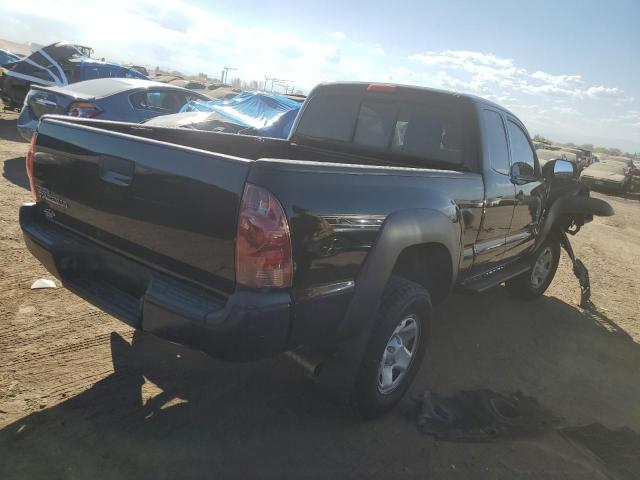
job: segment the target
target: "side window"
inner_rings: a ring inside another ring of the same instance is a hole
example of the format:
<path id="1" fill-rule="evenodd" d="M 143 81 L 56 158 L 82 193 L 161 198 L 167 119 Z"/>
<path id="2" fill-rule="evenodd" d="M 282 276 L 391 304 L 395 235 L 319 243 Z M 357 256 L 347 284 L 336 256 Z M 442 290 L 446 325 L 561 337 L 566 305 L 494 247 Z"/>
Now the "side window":
<path id="1" fill-rule="evenodd" d="M 511 141 L 511 147 L 512 163 L 517 170 L 516 175 L 524 177 L 535 177 L 535 169 L 534 154 L 527 139 L 526 135 L 521 128 L 511 121 L 508 121 L 509 134 Z"/>
<path id="2" fill-rule="evenodd" d="M 186 102 L 184 95 L 180 93 L 171 91 L 144 91 L 135 93 L 130 96 L 130 101 L 134 108 L 139 109 L 162 113 L 177 113 Z"/>
<path id="3" fill-rule="evenodd" d="M 486 138 L 491 168 L 497 172 L 502 174 L 509 175 L 509 164 L 508 147 L 506 138 L 506 134 L 501 116 L 497 112 L 489 110 L 483 110 L 483 119 L 487 129 L 487 138 Z"/>

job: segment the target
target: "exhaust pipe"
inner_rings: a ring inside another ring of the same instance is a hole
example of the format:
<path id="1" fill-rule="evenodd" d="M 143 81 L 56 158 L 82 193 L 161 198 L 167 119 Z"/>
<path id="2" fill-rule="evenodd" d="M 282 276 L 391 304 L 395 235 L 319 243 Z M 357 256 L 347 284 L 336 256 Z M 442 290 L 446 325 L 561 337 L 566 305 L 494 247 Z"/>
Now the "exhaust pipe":
<path id="1" fill-rule="evenodd" d="M 293 351 L 285 352 L 285 355 L 294 361 L 306 371 L 311 377 L 317 377 L 321 374 L 324 360 L 319 354 L 299 348 Z"/>

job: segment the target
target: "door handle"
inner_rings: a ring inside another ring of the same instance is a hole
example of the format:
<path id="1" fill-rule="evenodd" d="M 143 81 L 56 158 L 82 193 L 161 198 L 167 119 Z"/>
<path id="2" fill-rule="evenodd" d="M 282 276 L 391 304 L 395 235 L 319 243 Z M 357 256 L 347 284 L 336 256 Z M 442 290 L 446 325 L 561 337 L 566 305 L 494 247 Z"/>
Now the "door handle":
<path id="1" fill-rule="evenodd" d="M 520 190 L 516 195 L 515 197 L 518 202 L 522 202 L 524 199 L 524 194 L 523 190 Z"/>

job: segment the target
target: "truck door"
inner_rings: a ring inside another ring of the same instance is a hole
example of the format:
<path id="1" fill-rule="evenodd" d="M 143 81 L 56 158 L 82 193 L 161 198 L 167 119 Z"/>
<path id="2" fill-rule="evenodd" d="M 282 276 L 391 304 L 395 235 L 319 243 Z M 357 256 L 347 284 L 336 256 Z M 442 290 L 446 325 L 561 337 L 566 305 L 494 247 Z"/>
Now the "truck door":
<path id="1" fill-rule="evenodd" d="M 511 223 L 514 209 L 515 195 L 515 188 L 509 176 L 509 155 L 506 131 L 502 116 L 498 111 L 488 108 L 481 111 L 481 120 L 483 159 L 483 175 L 485 186 L 485 206 L 483 218 L 474 249 L 474 262 L 472 270 L 483 270 L 502 261 L 505 250 L 505 243 Z"/>
<path id="2" fill-rule="evenodd" d="M 533 246 L 541 214 L 544 191 L 540 170 L 534 150 L 523 126 L 515 119 L 510 116 L 507 120 L 507 130 L 509 134 L 509 140 L 511 160 L 511 179 L 515 188 L 515 206 L 510 228 L 506 240 L 505 259 L 513 258 Z"/>

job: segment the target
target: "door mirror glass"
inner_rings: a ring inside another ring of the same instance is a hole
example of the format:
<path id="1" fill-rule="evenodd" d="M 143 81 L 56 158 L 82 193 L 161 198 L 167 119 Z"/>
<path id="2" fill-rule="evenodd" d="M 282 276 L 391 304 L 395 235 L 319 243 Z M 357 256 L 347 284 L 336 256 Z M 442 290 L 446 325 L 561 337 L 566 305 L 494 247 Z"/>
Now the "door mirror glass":
<path id="1" fill-rule="evenodd" d="M 551 180 L 555 178 L 560 179 L 568 179 L 575 178 L 577 170 L 576 165 L 572 162 L 562 158 L 558 158 L 549 161 L 543 166 L 542 171 L 544 178 Z"/>
<path id="2" fill-rule="evenodd" d="M 512 182 L 516 184 L 523 184 L 535 180 L 535 173 L 532 165 L 526 162 L 516 162 L 511 165 L 510 174 Z"/>
<path id="3" fill-rule="evenodd" d="M 573 178 L 575 175 L 575 165 L 569 161 L 561 159 L 557 159 L 554 163 L 553 168 L 553 173 L 554 177 L 567 178 Z"/>

